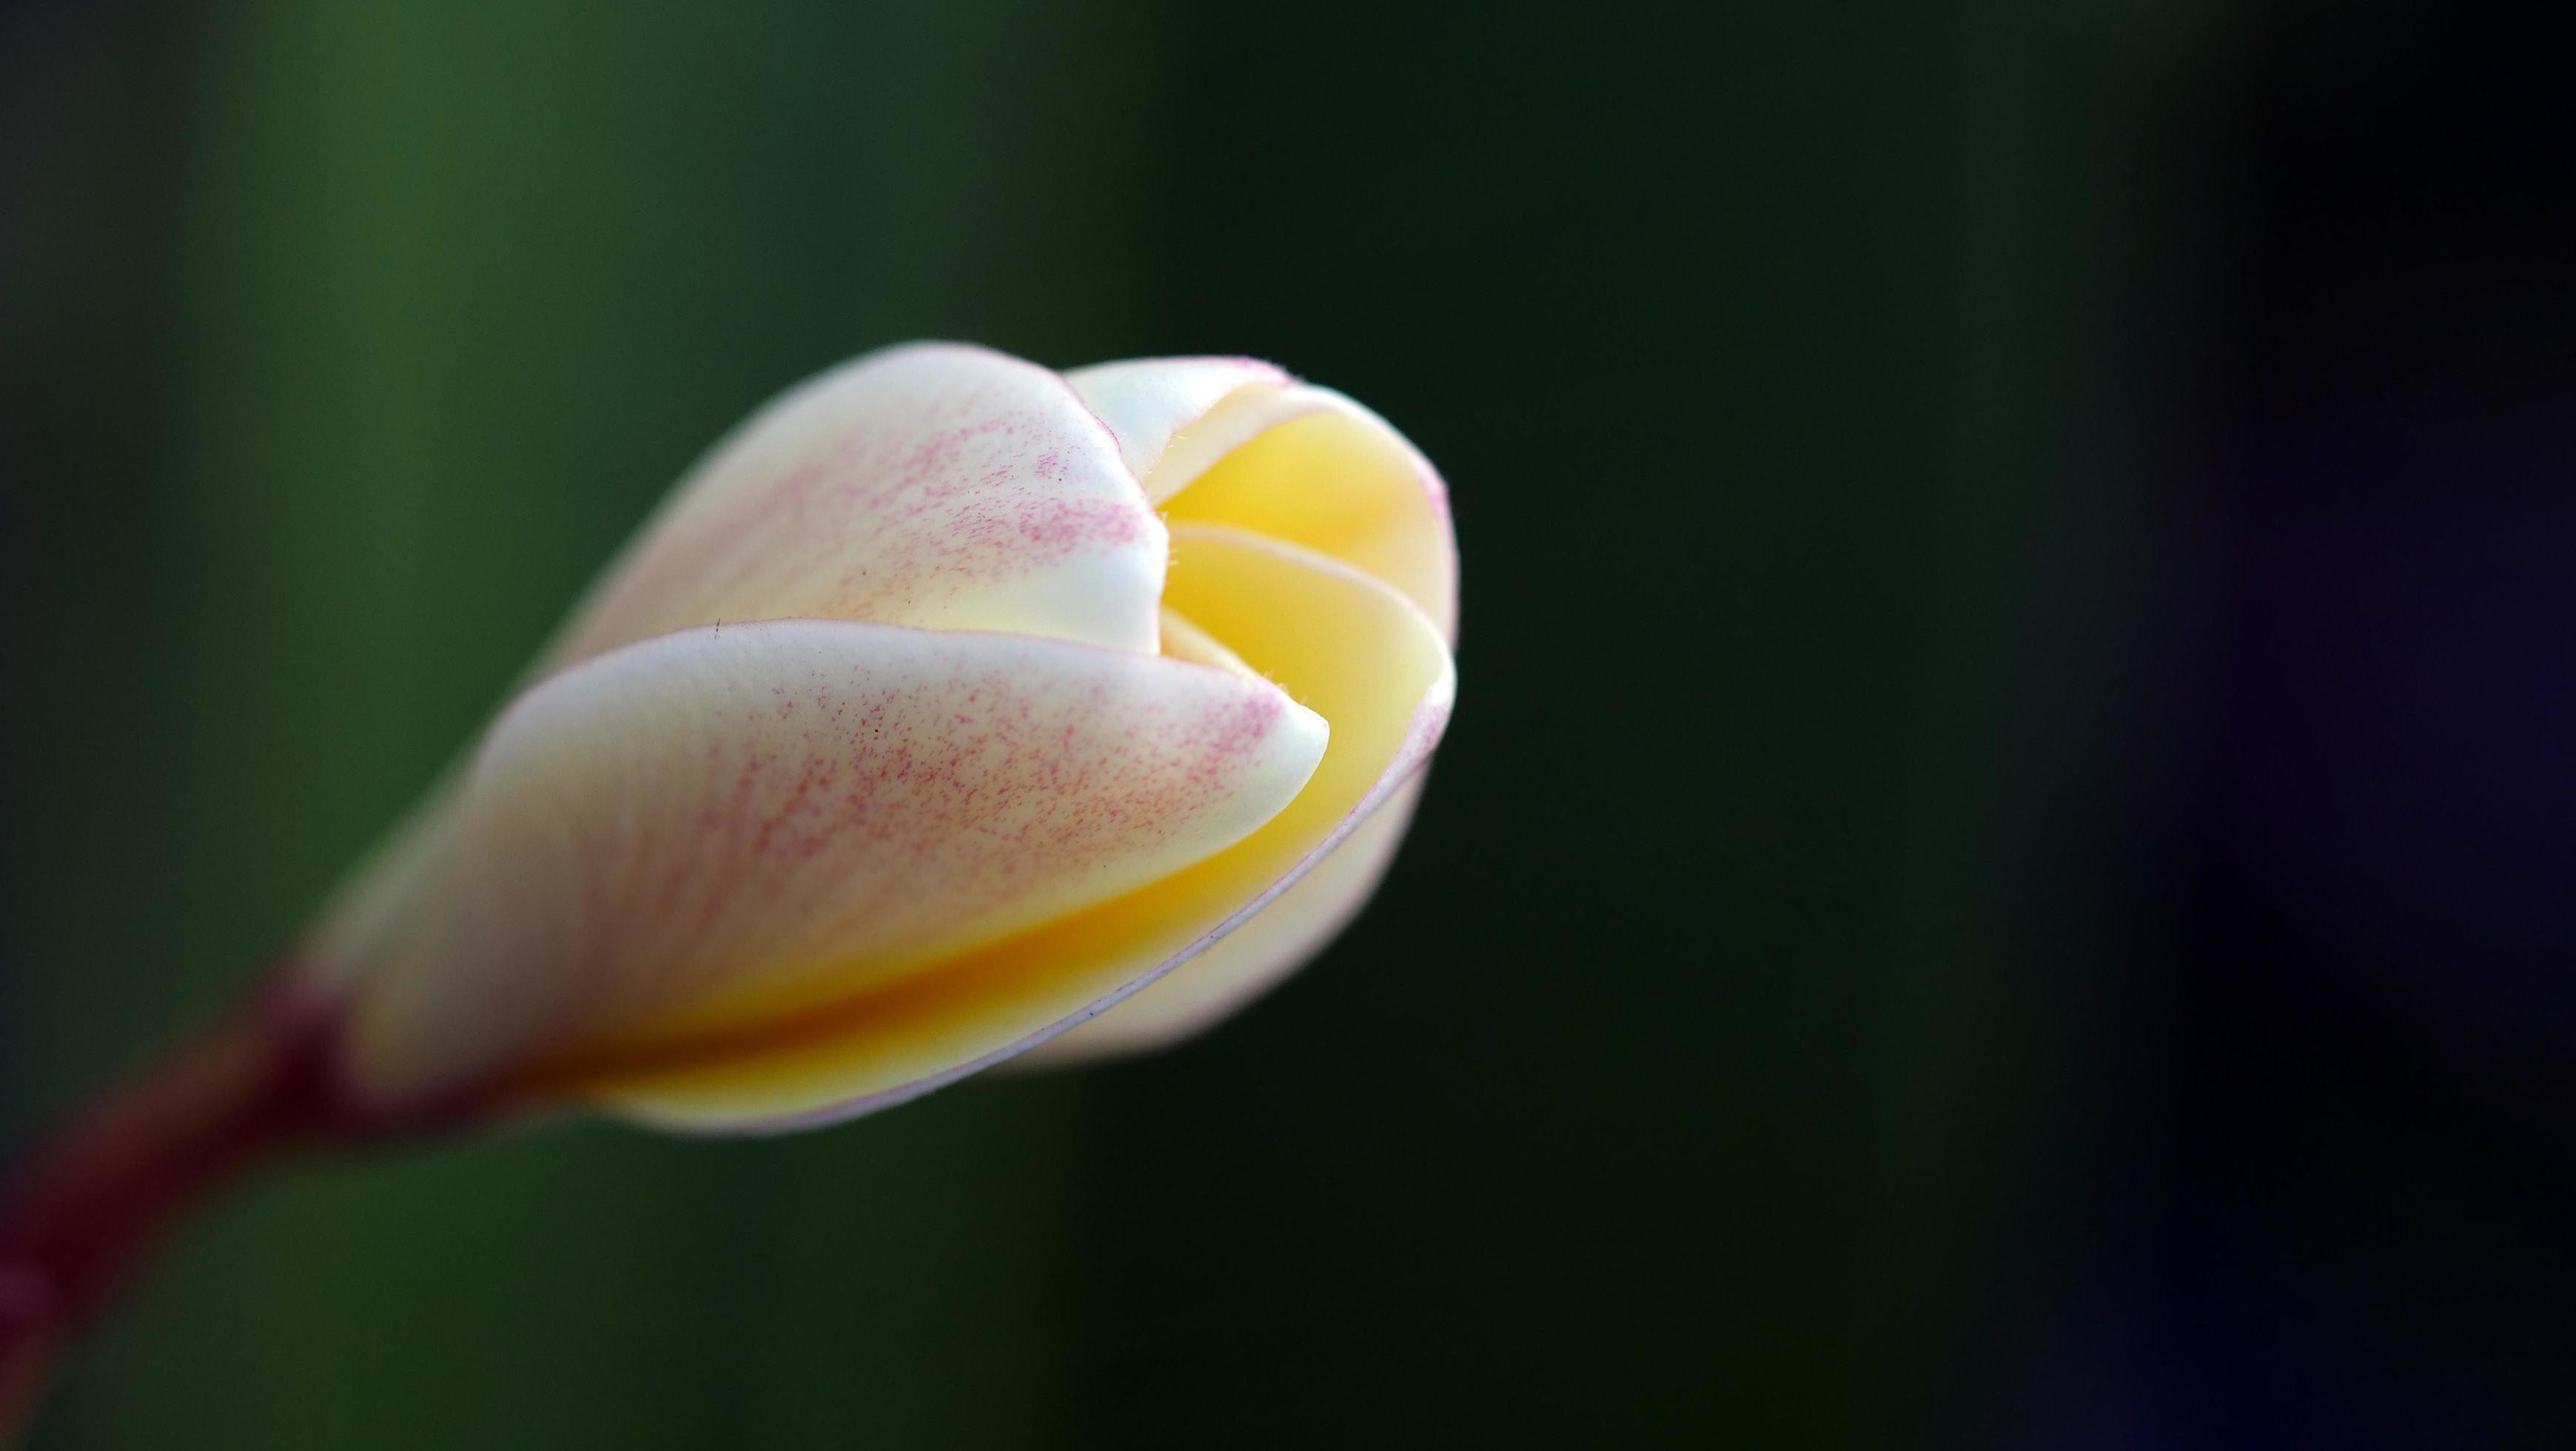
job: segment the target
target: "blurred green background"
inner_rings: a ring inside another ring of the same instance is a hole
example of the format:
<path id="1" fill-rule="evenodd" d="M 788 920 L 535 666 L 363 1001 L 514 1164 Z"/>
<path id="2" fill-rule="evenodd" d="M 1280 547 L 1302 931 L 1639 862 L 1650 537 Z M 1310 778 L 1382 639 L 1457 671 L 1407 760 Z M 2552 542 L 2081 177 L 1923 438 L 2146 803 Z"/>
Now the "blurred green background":
<path id="1" fill-rule="evenodd" d="M 1463 705 L 1420 825 L 1380 904 L 1310 976 L 1216 1037 L 1160 1059 L 1072 1077 L 981 1082 L 854 1126 L 779 1142 L 697 1144 L 580 1126 L 266 1181 L 190 1231 L 72 1367 L 42 1447 L 1269 1445 L 1868 1439 L 1936 1382 L 1993 1150 L 2017 1047 L 1966 884 L 1981 780 L 2001 765 L 1951 683 L 1990 648 L 1997 562 L 2043 401 L 2012 383 L 2046 364 L 2067 210 L 2095 207 L 2012 122 L 2076 41 L 1979 4 L 1627 18 L 1554 6 L 1220 8 L 1140 0 L 711 5 L 275 3 L 37 8 L 12 33 L 8 364 L 17 445 L 6 618 L 17 654 L 9 879 L 5 1128 L 23 1136 L 232 997 L 479 720 L 584 582 L 698 450 L 773 390 L 854 352 L 911 336 L 967 337 L 1059 365 L 1162 352 L 1252 351 L 1355 394 L 1404 426 L 1451 478 L 1467 564 Z"/>
<path id="2" fill-rule="evenodd" d="M 68 1369 L 36 1447 L 1746 1445 L 1980 1444 L 2049 1344 L 2070 1248 L 2121 1186 L 2086 1167 L 2122 1127 L 2132 960 L 2161 949 L 2125 927 L 2103 763 L 2161 720 L 2121 626 L 2161 526 L 2137 481 L 2192 441 L 2138 421 L 2201 288 L 2211 178 L 2175 163 L 2230 105 L 2228 31 L 2211 7 L 1932 3 L 1678 8 L 1370 2 L 1209 8 L 1165 0 L 678 4 L 22 3 L 0 23 L 0 442 L 10 778 L 0 901 L 0 1144 L 14 1146 L 235 997 L 486 712 L 576 592 L 697 452 L 769 393 L 847 355 L 915 335 L 973 339 L 1057 365 L 1167 352 L 1253 352 L 1356 395 L 1407 430 L 1450 478 L 1466 560 L 1462 705 L 1417 829 L 1380 901 L 1320 964 L 1250 1015 L 1177 1053 L 1074 1076 L 981 1080 L 851 1126 L 772 1142 L 694 1143 L 573 1125 L 265 1180 L 191 1227 Z"/>

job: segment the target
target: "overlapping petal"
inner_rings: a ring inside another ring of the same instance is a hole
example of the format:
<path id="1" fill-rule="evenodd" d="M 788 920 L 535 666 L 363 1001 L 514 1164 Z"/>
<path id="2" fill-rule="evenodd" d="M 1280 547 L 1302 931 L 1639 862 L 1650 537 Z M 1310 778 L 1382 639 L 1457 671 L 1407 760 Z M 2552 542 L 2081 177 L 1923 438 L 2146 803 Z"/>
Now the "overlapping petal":
<path id="1" fill-rule="evenodd" d="M 431 1095 L 453 1084 L 530 1075 L 672 1037 L 757 1029 L 816 1001 L 904 988 L 925 969 L 1170 878 L 1256 834 L 1293 802 L 1327 753 L 1325 723 L 1262 679 L 1174 660 L 1030 637 L 789 619 L 680 632 L 601 655 L 533 687 L 494 725 L 400 910 L 374 915 L 370 932 L 341 934 L 339 950 L 356 954 L 350 1069 L 364 1091 L 381 1099 Z"/>
<path id="2" fill-rule="evenodd" d="M 1164 529 L 1120 455 L 1118 441 L 1059 374 L 984 348 L 925 343 L 873 353 L 789 392 L 752 417 L 703 461 L 600 586 L 550 653 L 548 670 L 639 640 L 700 624 L 798 617 L 872 620 L 938 629 L 1010 632 L 1152 652 L 1167 548 Z"/>
<path id="3" fill-rule="evenodd" d="M 1397 588 L 1454 635 L 1457 606 L 1456 554 L 1445 489 L 1436 471 L 1406 439 L 1375 413 L 1337 392 L 1290 379 L 1269 366 L 1243 359 L 1140 360 L 1073 371 L 1069 380 L 1112 429 L 1152 500 L 1164 506 L 1169 520 L 1229 525 L 1295 543 L 1356 566 Z"/>
<path id="4" fill-rule="evenodd" d="M 1418 803 L 1424 776 L 1418 773 L 1282 894 L 1214 943 L 1107 1011 L 1082 1022 L 1015 1059 L 1012 1067 L 1047 1068 L 1164 1049 L 1206 1031 L 1269 991 L 1316 956 L 1359 914 L 1387 872 Z"/>
<path id="5" fill-rule="evenodd" d="M 1247 358 L 1207 357 L 1128 360 L 1077 369 L 1065 375 L 1069 384 L 1118 439 L 1122 456 L 1154 502 L 1161 502 L 1239 440 L 1199 431 L 1197 427 L 1230 393 L 1257 384 L 1275 391 L 1290 387 L 1295 381 L 1275 365 Z"/>
<path id="6" fill-rule="evenodd" d="M 542 1088 L 585 1095 L 615 1112 L 666 1126 L 705 1130 L 779 1129 L 848 1116 L 914 1095 L 999 1060 L 1106 1010 L 1166 972 L 1189 970 L 1192 956 L 1284 894 L 1402 791 L 1444 726 L 1455 685 L 1444 632 L 1406 595 L 1362 571 L 1313 550 L 1218 525 L 1176 526 L 1168 606 L 1330 724 L 1330 742 L 1311 780 L 1278 814 L 1238 843 L 1152 884 L 912 973 L 840 983 L 818 978 L 790 1012 L 679 1026 L 664 1036 L 558 1062 Z M 1263 960 L 1226 969 L 1248 979 L 1271 966 Z M 1211 1000 L 1244 985 L 1232 980 L 1207 986 Z"/>

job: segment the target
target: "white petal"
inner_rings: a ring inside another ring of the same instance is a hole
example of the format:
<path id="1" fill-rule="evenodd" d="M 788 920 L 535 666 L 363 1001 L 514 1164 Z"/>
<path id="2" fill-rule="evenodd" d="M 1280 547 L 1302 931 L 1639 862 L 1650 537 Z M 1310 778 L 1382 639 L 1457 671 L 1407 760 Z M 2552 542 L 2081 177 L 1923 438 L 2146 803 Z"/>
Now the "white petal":
<path id="1" fill-rule="evenodd" d="M 1129 360 L 1074 369 L 1064 377 L 1116 436 L 1125 461 L 1156 503 L 1201 470 L 1212 454 L 1192 465 L 1183 461 L 1199 452 L 1198 442 L 1185 439 L 1158 494 L 1154 475 L 1180 433 L 1198 423 L 1229 394 L 1248 384 L 1285 385 L 1292 381 L 1285 372 L 1270 364 L 1246 358 L 1204 357 Z"/>
<path id="2" fill-rule="evenodd" d="M 683 632 L 602 655 L 536 686 L 506 712 L 487 739 L 401 911 L 363 911 L 341 948 L 368 956 L 346 974 L 356 998 L 350 1069 L 364 1092 L 401 1099 L 502 1075 L 514 1079 L 645 1042 L 774 1022 L 859 991 L 896 990 L 920 970 L 1165 879 L 1243 840 L 1291 803 L 1326 752 L 1327 727 L 1263 680 L 1174 660 L 1023 637 L 825 621 L 784 621 Z"/>
<path id="3" fill-rule="evenodd" d="M 875 353 L 812 380 L 775 400 L 718 445 L 675 493 L 568 626 L 540 674 L 625 644 L 693 626 L 795 617 L 870 620 L 931 628 L 1031 634 L 1150 653 L 1166 555 L 1166 535 L 1109 432 L 1058 374 L 1001 354 L 962 345 L 918 344 Z"/>
<path id="4" fill-rule="evenodd" d="M 1404 596 L 1361 572 L 1307 550 L 1231 530 L 1203 526 L 1176 530 L 1169 604 L 1331 723 L 1331 743 L 1307 787 L 1273 819 L 1236 845 L 1148 887 L 885 985 L 850 993 L 835 1005 L 736 1031 L 683 1034 L 636 1052 L 599 1057 L 559 1086 L 587 1092 L 608 1110 L 668 1127 L 704 1130 L 788 1129 L 897 1102 L 1011 1055 L 1103 1011 L 1185 961 L 1288 890 L 1399 792 L 1435 744 L 1449 713 L 1455 678 L 1441 630 Z"/>

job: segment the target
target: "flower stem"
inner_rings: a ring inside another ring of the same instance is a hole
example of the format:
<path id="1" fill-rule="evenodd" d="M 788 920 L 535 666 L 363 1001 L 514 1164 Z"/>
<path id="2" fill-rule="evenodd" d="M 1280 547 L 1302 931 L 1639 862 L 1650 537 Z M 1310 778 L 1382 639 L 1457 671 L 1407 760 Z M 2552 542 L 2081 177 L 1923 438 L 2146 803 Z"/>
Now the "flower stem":
<path id="1" fill-rule="evenodd" d="M 0 1195 L 0 1447 L 9 1444 L 41 1395 L 49 1364 L 65 1337 L 90 1321 L 182 1212 L 257 1163 L 298 1146 L 372 1136 L 337 1085 L 329 1009 L 300 994 L 280 992 L 227 1021 L 136 1083 L 81 1116 L 23 1167 Z"/>

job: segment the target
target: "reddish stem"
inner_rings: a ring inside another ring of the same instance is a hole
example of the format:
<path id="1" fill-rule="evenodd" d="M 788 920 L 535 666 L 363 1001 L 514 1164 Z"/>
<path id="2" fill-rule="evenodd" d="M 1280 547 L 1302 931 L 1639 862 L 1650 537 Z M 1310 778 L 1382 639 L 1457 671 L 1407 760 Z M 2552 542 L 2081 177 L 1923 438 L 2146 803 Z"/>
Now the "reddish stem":
<path id="1" fill-rule="evenodd" d="M 131 1087 L 89 1111 L 31 1159 L 0 1198 L 0 1446 L 32 1411 L 53 1353 L 67 1335 L 88 1322 L 184 1210 L 260 1161 L 300 1146 L 373 1137 L 388 1126 L 356 1112 L 339 1086 L 332 1046 L 334 1014 L 300 993 L 274 993 L 205 1036 Z"/>

